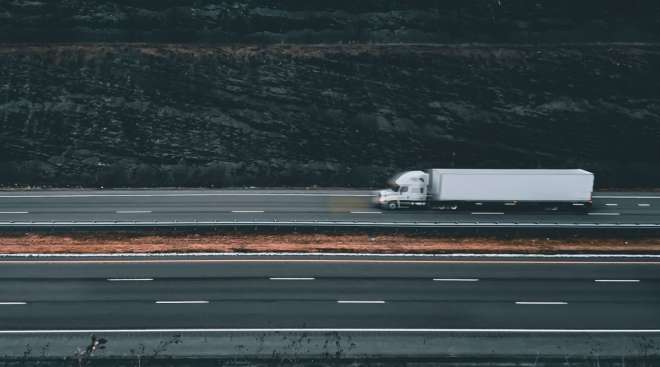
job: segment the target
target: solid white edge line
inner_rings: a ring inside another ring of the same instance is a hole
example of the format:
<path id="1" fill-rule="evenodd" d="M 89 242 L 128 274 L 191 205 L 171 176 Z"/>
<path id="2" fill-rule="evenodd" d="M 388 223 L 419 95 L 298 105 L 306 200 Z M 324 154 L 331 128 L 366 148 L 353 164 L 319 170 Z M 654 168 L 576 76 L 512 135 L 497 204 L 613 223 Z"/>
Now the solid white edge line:
<path id="1" fill-rule="evenodd" d="M 517 305 L 565 305 L 569 304 L 567 302 L 559 301 L 518 301 L 514 303 Z"/>
<path id="2" fill-rule="evenodd" d="M 472 215 L 503 215 L 506 213 L 502 212 L 471 212 Z"/>
<path id="3" fill-rule="evenodd" d="M 43 195 L 34 194 L 32 195 L 0 195 L 0 198 L 79 198 L 102 197 L 185 197 L 208 196 L 299 196 L 322 197 L 375 197 L 375 194 L 347 194 L 307 193 L 188 193 L 186 194 L 79 194 L 69 195 L 65 194 Z M 591 198 L 602 199 L 660 199 L 660 195 L 654 196 L 641 196 L 595 195 Z"/>
<path id="4" fill-rule="evenodd" d="M 475 282 L 479 281 L 479 279 L 473 278 L 433 278 L 433 281 L 444 282 Z"/>
<path id="5" fill-rule="evenodd" d="M 114 212 L 117 214 L 143 214 L 152 213 L 152 211 L 150 210 L 119 210 Z"/>
<path id="6" fill-rule="evenodd" d="M 626 196 L 606 195 L 595 195 L 591 197 L 593 198 L 604 199 L 660 199 L 660 195 L 656 196 Z"/>
<path id="7" fill-rule="evenodd" d="M 313 277 L 274 277 L 270 277 L 269 280 L 315 280 L 315 278 Z"/>
<path id="8" fill-rule="evenodd" d="M 26 305 L 27 303 L 28 302 L 16 301 L 11 301 L 9 302 L 0 302 L 0 305 Z"/>
<path id="9" fill-rule="evenodd" d="M 29 214 L 29 212 L 27 211 L 2 211 L 0 214 Z"/>
<path id="10" fill-rule="evenodd" d="M 208 301 L 195 300 L 193 301 L 155 301 L 156 304 L 207 304 L 210 302 Z"/>
<path id="11" fill-rule="evenodd" d="M 0 227 L 111 227 L 132 226 L 130 227 L 151 226 L 223 226 L 227 225 L 232 226 L 258 225 L 269 226 L 302 226 L 306 225 L 332 227 L 369 227 L 376 226 L 400 228 L 510 228 L 518 227 L 525 228 L 633 228 L 637 229 L 660 228 L 660 223 L 563 223 L 557 222 L 513 223 L 509 222 L 505 223 L 492 222 L 488 223 L 480 222 L 404 222 L 360 221 L 271 221 L 264 220 L 260 221 L 253 220 L 249 221 L 158 221 L 69 221 L 63 222 L 57 221 L 0 221 Z M 616 213 L 611 215 L 620 215 Z"/>
<path id="12" fill-rule="evenodd" d="M 349 213 L 354 214 L 382 214 L 382 212 L 378 211 L 352 211 Z"/>
<path id="13" fill-rule="evenodd" d="M 162 329 L 155 328 L 151 329 L 63 329 L 59 330 L 55 329 L 27 330 L 0 330 L 0 334 L 76 334 L 99 333 L 187 333 L 214 332 L 235 332 L 239 333 L 262 332 L 312 332 L 316 333 L 339 332 L 353 332 L 360 333 L 364 332 L 383 333 L 539 333 L 556 334 L 571 333 L 569 334 L 582 333 L 613 334 L 633 334 L 637 333 L 652 334 L 660 333 L 660 329 L 539 329 L 466 329 L 457 329 L 407 328 L 398 329 L 394 328 L 160 328 Z"/>
<path id="14" fill-rule="evenodd" d="M 321 197 L 373 197 L 376 195 L 370 194 L 333 194 L 311 193 L 201 193 L 197 194 L 89 194 L 67 195 L 63 194 L 47 195 L 0 195 L 0 198 L 80 198 L 103 197 L 185 197 L 208 196 L 298 196 Z"/>
<path id="15" fill-rule="evenodd" d="M 132 281 L 152 281 L 155 279 L 151 278 L 107 278 L 107 281 L 113 282 Z"/>
<path id="16" fill-rule="evenodd" d="M 216 256 L 233 257 L 298 257 L 361 257 L 394 258 L 398 257 L 409 258 L 458 258 L 462 257 L 471 258 L 546 258 L 551 259 L 574 258 L 578 259 L 601 258 L 611 258 L 660 259 L 660 254 L 567 254 L 491 253 L 457 253 L 435 254 L 385 253 L 365 253 L 303 252 L 268 252 L 252 253 L 230 252 L 198 252 L 194 253 L 84 253 L 68 254 L 28 253 L 0 254 L 0 258 L 73 258 L 130 257 L 150 257 L 154 258 L 181 257 L 212 257 Z M 623 264 L 630 262 L 616 262 Z M 653 265 L 654 262 L 647 262 Z"/>
<path id="17" fill-rule="evenodd" d="M 620 283 L 618 282 L 624 283 L 628 282 L 629 283 L 637 283 L 641 281 L 638 279 L 596 279 L 595 282 L 607 282 Z"/>
<path id="18" fill-rule="evenodd" d="M 382 300 L 375 301 L 367 300 L 337 300 L 337 303 L 342 304 L 385 304 L 386 302 Z"/>
<path id="19" fill-rule="evenodd" d="M 233 210 L 230 212 L 235 213 L 263 213 L 266 211 L 260 210 Z"/>

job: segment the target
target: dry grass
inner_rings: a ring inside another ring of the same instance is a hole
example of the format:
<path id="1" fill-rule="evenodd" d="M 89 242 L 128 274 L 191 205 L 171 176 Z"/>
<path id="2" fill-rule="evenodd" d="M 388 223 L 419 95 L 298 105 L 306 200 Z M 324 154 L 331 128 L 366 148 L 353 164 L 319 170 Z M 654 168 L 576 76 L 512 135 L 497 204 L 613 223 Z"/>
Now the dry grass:
<path id="1" fill-rule="evenodd" d="M 155 253 L 176 252 L 180 253 L 193 252 L 359 252 L 382 253 L 447 253 L 464 252 L 487 253 L 624 253 L 660 253 L 660 238 L 619 239 L 587 239 L 583 238 L 565 239 L 532 238 L 518 239 L 478 238 L 451 238 L 447 237 L 411 235 L 323 234 L 216 234 L 200 235 L 192 234 L 170 235 L 113 233 L 99 234 L 31 234 L 5 234 L 0 237 L 0 253 Z"/>

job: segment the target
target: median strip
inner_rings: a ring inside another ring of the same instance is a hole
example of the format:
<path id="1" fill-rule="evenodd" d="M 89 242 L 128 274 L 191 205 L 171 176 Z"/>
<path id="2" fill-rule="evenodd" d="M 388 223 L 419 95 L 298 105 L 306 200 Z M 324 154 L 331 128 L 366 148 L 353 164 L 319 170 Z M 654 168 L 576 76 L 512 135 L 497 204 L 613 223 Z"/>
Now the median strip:
<path id="1" fill-rule="evenodd" d="M 440 257 L 471 256 L 483 254 L 511 257 L 519 256 L 526 257 L 534 256 L 563 257 L 597 257 L 618 256 L 648 258 L 660 256 L 660 238 L 645 236 L 621 238 L 564 237 L 549 238 L 543 237 L 505 238 L 472 236 L 456 238 L 429 234 L 383 233 L 343 233 L 339 234 L 319 233 L 280 233 L 276 235 L 230 232 L 194 234 L 183 232 L 162 233 L 106 232 L 82 233 L 74 231 L 70 233 L 6 233 L 0 236 L 0 248 L 4 256 L 32 257 L 48 255 L 82 257 L 98 254 L 102 256 L 143 256 L 151 254 L 158 257 L 170 255 L 187 256 L 252 253 L 272 254 L 279 253 L 297 254 L 301 253 L 320 254 L 380 254 L 384 256 L 398 256 L 395 254 L 429 254 Z M 296 273 L 306 277 L 316 274 L 279 272 L 263 274 L 263 279 L 270 277 L 294 277 Z M 130 278 L 134 274 L 141 278 L 155 275 L 142 273 L 116 274 L 115 278 Z M 425 279 L 442 278 L 444 271 L 429 274 Z"/>

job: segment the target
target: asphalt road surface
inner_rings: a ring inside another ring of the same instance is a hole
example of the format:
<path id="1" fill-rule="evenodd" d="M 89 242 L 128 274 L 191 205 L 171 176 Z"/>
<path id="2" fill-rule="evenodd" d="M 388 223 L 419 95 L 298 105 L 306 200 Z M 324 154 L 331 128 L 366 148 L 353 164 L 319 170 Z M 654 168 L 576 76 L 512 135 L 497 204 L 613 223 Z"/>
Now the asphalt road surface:
<path id="1" fill-rule="evenodd" d="M 282 328 L 305 329 L 429 329 L 548 330 L 660 331 L 660 261 L 652 259 L 589 261 L 463 259 L 457 260 L 431 258 L 282 257 L 243 256 L 239 257 L 105 259 L 31 260 L 25 258 L 0 260 L 0 332 L 39 330 L 114 330 L 248 328 L 278 329 Z"/>
<path id="2" fill-rule="evenodd" d="M 0 228 L 26 227 L 117 226 L 218 226 L 226 225 L 323 226 L 439 227 L 554 227 L 593 228 L 660 228 L 660 194 L 639 192 L 615 193 L 594 193 L 594 206 L 586 213 L 558 211 L 519 212 L 505 207 L 452 212 L 429 210 L 410 210 L 387 211 L 371 205 L 372 193 L 368 191 L 322 190 L 137 190 L 55 191 L 0 191 Z"/>

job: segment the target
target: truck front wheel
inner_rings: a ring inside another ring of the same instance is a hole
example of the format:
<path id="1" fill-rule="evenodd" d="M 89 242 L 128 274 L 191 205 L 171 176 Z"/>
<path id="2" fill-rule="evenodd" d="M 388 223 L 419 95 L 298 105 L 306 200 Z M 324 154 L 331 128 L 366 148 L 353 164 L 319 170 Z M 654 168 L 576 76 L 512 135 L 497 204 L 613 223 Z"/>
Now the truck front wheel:
<path id="1" fill-rule="evenodd" d="M 394 201 L 392 201 L 387 203 L 387 209 L 392 210 L 394 210 L 398 208 L 398 206 L 396 202 Z"/>

